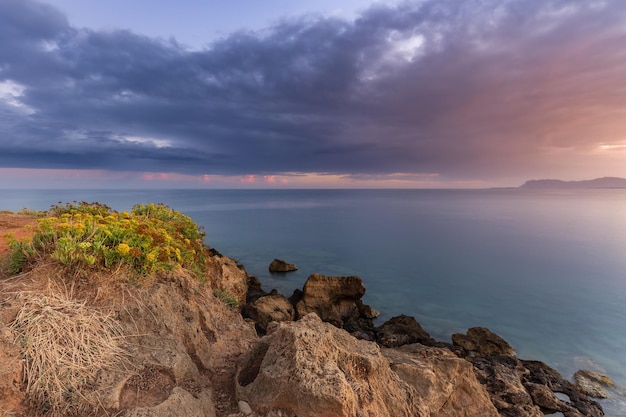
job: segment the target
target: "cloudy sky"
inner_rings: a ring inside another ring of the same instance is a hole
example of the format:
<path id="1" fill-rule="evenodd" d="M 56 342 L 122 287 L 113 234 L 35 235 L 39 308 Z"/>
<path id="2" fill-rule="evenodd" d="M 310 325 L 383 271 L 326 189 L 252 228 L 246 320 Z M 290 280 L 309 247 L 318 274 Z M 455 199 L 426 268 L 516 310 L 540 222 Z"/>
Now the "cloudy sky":
<path id="1" fill-rule="evenodd" d="M 428 0 L 407 2 L 255 0 L 108 1 L 62 0 L 0 0 L 0 188 L 13 187 L 466 187 L 516 186 L 532 178 L 559 178 L 569 180 L 626 175 L 626 2 L 622 0 Z"/>

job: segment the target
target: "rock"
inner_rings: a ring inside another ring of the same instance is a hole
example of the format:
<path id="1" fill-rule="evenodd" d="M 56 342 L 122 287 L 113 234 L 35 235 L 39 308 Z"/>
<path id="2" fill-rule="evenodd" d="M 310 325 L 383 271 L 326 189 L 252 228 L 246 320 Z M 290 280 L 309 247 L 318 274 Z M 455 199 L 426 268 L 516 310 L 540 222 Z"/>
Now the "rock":
<path id="1" fill-rule="evenodd" d="M 272 272 L 289 272 L 298 270 L 298 267 L 294 264 L 287 263 L 286 261 L 278 259 L 274 259 L 269 266 L 269 271 Z"/>
<path id="2" fill-rule="evenodd" d="M 262 289 L 261 282 L 257 277 L 253 276 L 248 276 L 248 287 L 246 299 L 246 303 L 248 304 L 263 296 L 269 294 Z"/>
<path id="3" fill-rule="evenodd" d="M 569 398 L 569 402 L 561 401 L 558 403 L 559 407 L 557 410 L 569 417 L 600 417 L 604 415 L 601 406 L 587 397 L 587 396 L 576 388 L 576 386 L 562 377 L 559 372 L 542 362 L 529 360 L 523 360 L 519 362 L 529 372 L 524 378 L 524 382 L 527 387 L 532 383 L 540 384 L 549 388 L 555 393 L 560 393 L 564 394 Z"/>
<path id="4" fill-rule="evenodd" d="M 296 304 L 297 316 L 300 318 L 314 311 L 322 320 L 341 328 L 345 323 L 351 319 L 355 320 L 361 318 L 366 318 L 360 314 L 364 307 L 359 307 L 358 303 L 365 292 L 365 288 L 361 279 L 355 276 L 339 277 L 332 277 L 319 274 L 312 274 L 307 280 L 304 286 L 302 294 L 302 299 Z"/>
<path id="5" fill-rule="evenodd" d="M 238 401 L 238 408 L 241 413 L 245 415 L 250 415 L 252 412 L 252 410 L 250 406 L 247 402 L 243 401 Z"/>
<path id="6" fill-rule="evenodd" d="M 281 294 L 276 293 L 263 296 L 248 304 L 243 311 L 244 315 L 254 320 L 262 334 L 267 331 L 267 325 L 271 322 L 293 321 L 295 318 L 295 311 L 293 305 Z"/>
<path id="7" fill-rule="evenodd" d="M 129 335 L 128 358 L 130 372 L 108 371 L 102 372 L 94 387 L 100 392 L 101 405 L 115 414 L 122 413 L 129 416 L 153 416 L 158 417 L 184 415 L 193 416 L 215 416 L 216 407 L 223 397 L 223 390 L 228 390 L 226 383 L 221 383 L 220 379 L 228 376 L 229 363 L 231 355 L 239 355 L 248 350 L 256 341 L 257 337 L 253 327 L 245 323 L 239 312 L 228 308 L 212 296 L 212 289 L 200 283 L 196 278 L 180 272 L 173 272 L 162 276 L 149 287 L 141 290 L 116 313 L 121 325 L 126 329 L 124 333 Z"/>
<path id="8" fill-rule="evenodd" d="M 605 388 L 614 386 L 613 380 L 607 376 L 594 371 L 584 370 L 579 370 L 574 375 L 575 384 L 578 389 L 586 395 L 596 398 L 609 398 L 609 395 L 605 389 Z"/>
<path id="9" fill-rule="evenodd" d="M 557 412 L 561 407 L 562 409 L 561 402 L 547 386 L 533 383 L 527 383 L 525 386 L 533 401 L 535 405 L 539 406 L 542 411 L 547 411 L 551 413 Z"/>
<path id="10" fill-rule="evenodd" d="M 423 330 L 419 323 L 412 317 L 404 315 L 400 315 L 392 318 L 376 329 L 376 337 L 379 344 L 386 347 L 397 347 L 404 345 L 415 343 L 419 343 L 429 345 L 434 343 L 435 341 L 427 332 Z"/>
<path id="11" fill-rule="evenodd" d="M 542 362 L 521 360 L 511 355 L 494 355 L 483 357 L 471 355 L 467 358 L 474 364 L 474 370 L 479 381 L 486 386 L 492 401 L 502 416 L 521 417 L 543 417 L 544 411 L 552 413 L 560 412 L 569 417 L 600 417 L 604 415 L 600 406 L 589 399 L 575 388 L 573 384 L 562 378 L 558 372 Z M 555 393 L 563 393 L 569 398 L 569 402 L 559 399 Z"/>
<path id="12" fill-rule="evenodd" d="M 472 352 L 481 356 L 506 355 L 515 355 L 515 350 L 502 338 L 488 329 L 483 327 L 475 327 L 468 329 L 468 330 L 466 335 L 460 334 L 452 334 L 452 340 L 453 344 L 460 347 L 469 352 Z"/>
<path id="13" fill-rule="evenodd" d="M 493 356 L 487 358 L 471 357 L 475 372 L 479 381 L 484 384 L 490 395 L 491 400 L 502 416 L 521 417 L 543 417 L 543 413 L 539 406 L 535 405 L 531 396 L 528 392 L 522 381 L 530 373 L 517 358 L 510 356 Z"/>
<path id="14" fill-rule="evenodd" d="M 180 387 L 174 387 L 171 394 L 167 399 L 159 404 L 152 407 L 137 407 L 125 413 L 124 417 L 166 417 L 175 416 L 198 417 L 216 417 L 215 408 L 209 393 L 203 392 L 195 396 Z"/>
<path id="15" fill-rule="evenodd" d="M 436 417 L 465 416 L 498 417 L 498 411 L 492 403 L 484 386 L 477 380 L 471 363 L 452 354 L 448 349 L 429 347 L 417 343 L 403 346 L 397 349 L 382 349 L 382 353 L 390 363 L 391 367 L 403 381 L 415 389 L 420 400 L 427 412 L 426 416 Z"/>
<path id="16" fill-rule="evenodd" d="M 357 300 L 356 303 L 360 316 L 366 319 L 373 319 L 377 318 L 380 314 L 381 313 L 374 309 L 370 306 L 365 304 L 360 300 Z"/>
<path id="17" fill-rule="evenodd" d="M 327 416 L 345 417 L 369 416 L 392 417 L 426 416 L 425 409 L 419 402 L 415 390 L 403 381 L 392 370 L 376 344 L 355 339 L 346 332 L 320 320 L 316 314 L 310 314 L 296 322 L 281 322 L 271 334 L 261 339 L 253 350 L 241 364 L 238 372 L 236 388 L 238 399 L 248 402 L 257 412 L 266 412 L 272 409 L 282 410 L 300 417 L 312 417 Z"/>
<path id="18" fill-rule="evenodd" d="M 248 275 L 244 268 L 237 264 L 235 260 L 222 256 L 213 256 L 210 258 L 211 264 L 211 270 L 209 276 L 211 287 L 236 298 L 240 306 L 245 305 L 247 297 L 248 285 Z"/>

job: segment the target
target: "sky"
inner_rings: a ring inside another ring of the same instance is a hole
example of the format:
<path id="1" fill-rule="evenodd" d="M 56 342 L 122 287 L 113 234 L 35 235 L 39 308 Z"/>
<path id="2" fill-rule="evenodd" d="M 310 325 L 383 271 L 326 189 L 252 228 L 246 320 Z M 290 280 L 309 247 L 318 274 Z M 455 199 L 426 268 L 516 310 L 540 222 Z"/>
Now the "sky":
<path id="1" fill-rule="evenodd" d="M 437 0 L 378 2 L 363 0 L 337 1 L 249 0 L 107 0 L 0 0 L 0 188 L 178 188 L 476 188 L 520 185 L 528 179 L 551 178 L 574 180 L 626 175 L 626 1 L 620 0 Z"/>

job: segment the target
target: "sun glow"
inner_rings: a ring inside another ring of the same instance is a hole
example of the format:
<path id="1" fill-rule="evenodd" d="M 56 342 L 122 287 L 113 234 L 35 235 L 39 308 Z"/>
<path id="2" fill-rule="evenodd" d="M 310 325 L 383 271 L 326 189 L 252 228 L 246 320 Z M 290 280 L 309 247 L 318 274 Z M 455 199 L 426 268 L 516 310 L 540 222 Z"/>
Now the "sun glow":
<path id="1" fill-rule="evenodd" d="M 620 144 L 616 145 L 601 145 L 598 147 L 602 150 L 626 150 L 626 144 Z"/>

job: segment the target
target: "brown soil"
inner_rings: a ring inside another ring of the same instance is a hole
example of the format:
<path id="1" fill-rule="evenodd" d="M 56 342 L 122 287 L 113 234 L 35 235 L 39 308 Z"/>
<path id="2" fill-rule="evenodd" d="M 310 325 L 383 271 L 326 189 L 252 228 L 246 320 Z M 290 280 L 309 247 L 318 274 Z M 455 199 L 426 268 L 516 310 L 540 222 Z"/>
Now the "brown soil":
<path id="1" fill-rule="evenodd" d="M 33 234 L 33 229 L 36 224 L 36 218 L 32 216 L 10 213 L 0 213 L 0 258 L 4 258 L 9 250 L 7 243 L 10 240 L 5 236 L 8 234 L 19 240 L 19 239 L 31 237 Z"/>

